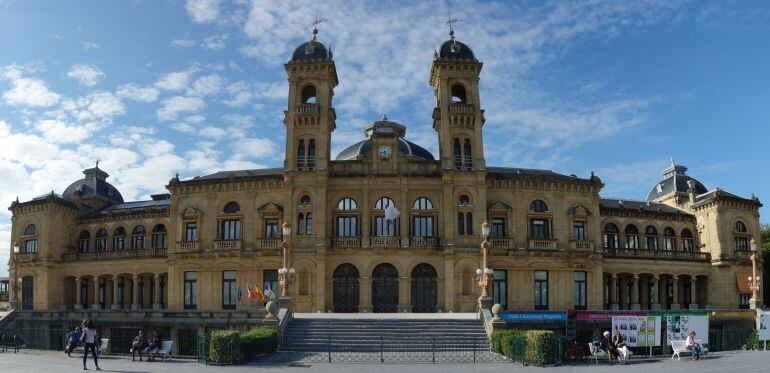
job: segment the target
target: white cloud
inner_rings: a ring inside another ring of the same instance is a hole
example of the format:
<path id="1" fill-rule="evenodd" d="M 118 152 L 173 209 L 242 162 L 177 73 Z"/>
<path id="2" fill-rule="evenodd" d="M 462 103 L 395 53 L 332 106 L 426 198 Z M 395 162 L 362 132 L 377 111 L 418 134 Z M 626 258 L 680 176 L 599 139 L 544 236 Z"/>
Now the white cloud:
<path id="1" fill-rule="evenodd" d="M 197 97 L 174 96 L 170 98 L 163 100 L 163 107 L 157 111 L 157 116 L 160 121 L 168 121 L 175 120 L 180 113 L 193 113 L 198 111 L 205 107 L 205 103 L 201 98 Z"/>
<path id="2" fill-rule="evenodd" d="M 92 87 L 99 83 L 104 78 L 105 74 L 97 67 L 92 65 L 84 64 L 74 64 L 70 70 L 67 74 L 68 77 L 75 79 L 78 83 L 87 87 Z"/>
<path id="3" fill-rule="evenodd" d="M 40 132 L 46 141 L 58 144 L 65 144 L 80 143 L 89 138 L 94 130 L 100 126 L 94 124 L 80 125 L 69 125 L 61 121 L 55 120 L 40 120 L 35 125 L 36 129 Z"/>
<path id="4" fill-rule="evenodd" d="M 92 42 L 82 42 L 82 45 L 85 50 L 98 49 L 100 48 L 100 45 L 96 43 Z"/>
<path id="5" fill-rule="evenodd" d="M 176 91 L 180 91 L 186 89 L 188 86 L 191 75 L 197 71 L 197 69 L 192 68 L 183 71 L 179 71 L 175 72 L 167 73 L 160 77 L 160 79 L 155 83 L 155 87 L 163 90 Z"/>
<path id="6" fill-rule="evenodd" d="M 215 51 L 222 50 L 226 48 L 226 41 L 229 35 L 225 34 L 219 35 L 213 35 L 205 38 L 201 44 L 202 48 Z"/>
<path id="7" fill-rule="evenodd" d="M 254 158 L 263 158 L 276 156 L 275 155 L 277 151 L 275 143 L 271 140 L 266 138 L 244 138 L 235 140 L 233 144 L 235 152 Z"/>
<path id="8" fill-rule="evenodd" d="M 136 101 L 147 102 L 153 102 L 157 100 L 159 96 L 159 90 L 155 88 L 150 86 L 144 87 L 131 83 L 119 86 L 116 93 L 118 97 L 122 98 L 129 99 Z"/>
<path id="9" fill-rule="evenodd" d="M 43 80 L 35 78 L 27 78 L 23 77 L 24 68 L 16 65 L 10 65 L 0 69 L 0 77 L 9 81 L 12 88 L 4 93 L 3 97 L 7 104 L 15 106 L 46 107 L 51 106 L 59 102 L 60 95 L 48 89 L 47 84 Z"/>
<path id="10" fill-rule="evenodd" d="M 226 89 L 230 96 L 230 99 L 224 101 L 225 104 L 232 107 L 240 107 L 245 105 L 252 101 L 254 95 L 251 90 L 249 84 L 243 81 L 239 81 L 228 85 Z"/>
<path id="11" fill-rule="evenodd" d="M 199 78 L 193 83 L 188 91 L 188 94 L 193 95 L 200 96 L 213 95 L 218 93 L 222 88 L 224 84 L 224 79 L 220 75 L 216 74 L 210 74 Z"/>
<path id="12" fill-rule="evenodd" d="M 187 39 L 175 39 L 170 42 L 170 46 L 174 47 L 179 48 L 191 47 L 196 45 L 196 41 L 195 40 Z"/>
<path id="13" fill-rule="evenodd" d="M 185 7 L 192 20 L 197 23 L 207 23 L 215 21 L 219 16 L 219 10 L 220 0 L 188 0 Z"/>

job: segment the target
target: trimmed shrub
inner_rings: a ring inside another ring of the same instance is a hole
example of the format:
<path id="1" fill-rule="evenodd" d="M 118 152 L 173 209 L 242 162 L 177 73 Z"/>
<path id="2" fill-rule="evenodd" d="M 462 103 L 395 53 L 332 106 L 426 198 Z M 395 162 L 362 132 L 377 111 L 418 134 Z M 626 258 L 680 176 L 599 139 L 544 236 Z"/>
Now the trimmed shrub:
<path id="1" fill-rule="evenodd" d="M 258 355 L 275 352 L 278 346 L 278 333 L 276 329 L 264 327 L 258 327 L 249 330 L 240 336 L 241 349 L 243 357 L 248 360 Z"/>
<path id="2" fill-rule="evenodd" d="M 211 333 L 209 352 L 210 361 L 214 364 L 237 364 L 240 360 L 241 356 L 240 341 L 240 336 L 238 331 L 230 330 L 219 330 Z"/>
<path id="3" fill-rule="evenodd" d="M 559 345 L 564 341 L 555 332 L 546 330 L 503 330 L 493 332 L 490 338 L 490 342 L 492 351 L 503 355 L 517 362 L 520 362 L 526 365 L 534 365 L 541 366 L 559 363 L 563 360 L 560 356 L 564 351 L 564 346 Z"/>

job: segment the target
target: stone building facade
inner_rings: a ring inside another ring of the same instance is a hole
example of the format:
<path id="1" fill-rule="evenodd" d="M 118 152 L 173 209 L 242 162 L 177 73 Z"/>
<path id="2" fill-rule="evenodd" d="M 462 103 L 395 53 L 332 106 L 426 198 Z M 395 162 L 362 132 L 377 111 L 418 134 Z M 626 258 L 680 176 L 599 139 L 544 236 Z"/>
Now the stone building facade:
<path id="1" fill-rule="evenodd" d="M 180 309 L 214 310 L 258 307 L 237 297 L 256 285 L 265 293 L 278 293 L 278 270 L 282 265 L 281 242 L 290 240 L 289 263 L 295 271 L 290 291 L 298 312 L 422 312 L 475 311 L 479 294 L 476 270 L 481 267 L 480 224 L 486 220 L 491 226 L 488 268 L 493 269 L 493 300 L 510 310 L 741 308 L 748 305 L 749 241 L 759 241 L 759 199 L 739 197 L 719 189 L 709 191 L 682 166 L 673 164 L 653 186 L 646 201 L 604 199 L 599 195 L 604 183 L 595 175 L 585 178 L 543 170 L 486 166 L 482 128 L 486 120 L 479 92 L 481 65 L 470 48 L 451 36 L 435 53 L 429 81 L 434 90 L 436 105 L 432 117 L 439 144 L 438 157 L 406 139 L 406 126 L 383 118 L 365 127 L 366 138 L 333 158 L 330 144 L 336 121 L 333 98 L 338 79 L 332 52 L 315 38 L 299 46 L 285 67 L 290 91 L 284 121 L 287 133 L 283 168 L 225 171 L 184 180 L 173 178 L 167 185 L 168 192 L 144 201 L 125 201 L 98 166 L 84 171 L 84 176 L 60 193 L 12 203 L 12 243 L 21 249 L 10 257 L 12 299 L 27 309 Z M 291 226 L 291 237 L 280 237 L 284 220 Z"/>

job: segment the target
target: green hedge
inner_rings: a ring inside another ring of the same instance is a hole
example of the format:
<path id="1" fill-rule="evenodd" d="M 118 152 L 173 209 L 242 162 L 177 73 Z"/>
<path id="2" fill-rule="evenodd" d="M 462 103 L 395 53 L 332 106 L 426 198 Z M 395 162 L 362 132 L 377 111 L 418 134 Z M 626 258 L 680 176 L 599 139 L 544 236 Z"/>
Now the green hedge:
<path id="1" fill-rule="evenodd" d="M 240 360 L 241 356 L 240 339 L 239 331 L 229 330 L 212 331 L 209 348 L 209 358 L 212 364 L 237 364 Z"/>
<path id="2" fill-rule="evenodd" d="M 534 365 L 539 366 L 559 364 L 563 361 L 565 348 L 564 343 L 564 338 L 549 330 L 503 330 L 493 332 L 490 339 L 492 351 L 503 355 L 525 365 Z"/>
<path id="3" fill-rule="evenodd" d="M 248 360 L 257 355 L 275 352 L 278 346 L 278 333 L 276 329 L 263 327 L 257 327 L 259 328 L 254 328 L 240 335 L 241 350 L 243 357 Z"/>

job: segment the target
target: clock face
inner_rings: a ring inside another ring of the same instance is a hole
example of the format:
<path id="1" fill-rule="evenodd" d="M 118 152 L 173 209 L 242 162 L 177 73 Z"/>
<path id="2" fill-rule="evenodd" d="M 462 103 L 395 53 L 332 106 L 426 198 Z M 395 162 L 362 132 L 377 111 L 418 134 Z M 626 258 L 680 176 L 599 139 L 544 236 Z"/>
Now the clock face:
<path id="1" fill-rule="evenodd" d="M 391 148 L 388 146 L 381 146 L 378 151 L 379 156 L 382 158 L 390 158 L 391 156 Z"/>

